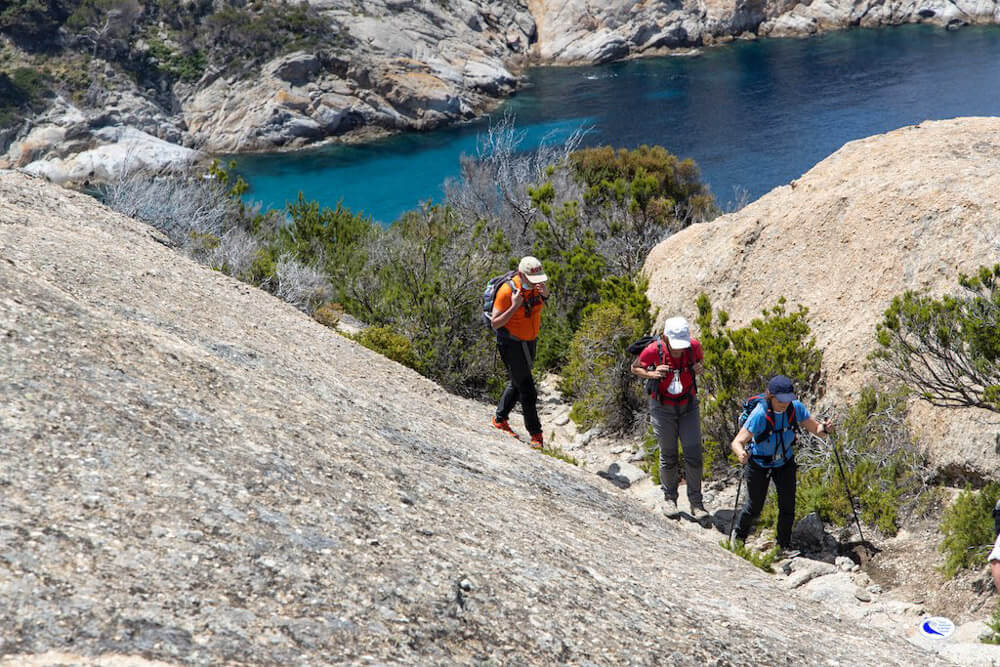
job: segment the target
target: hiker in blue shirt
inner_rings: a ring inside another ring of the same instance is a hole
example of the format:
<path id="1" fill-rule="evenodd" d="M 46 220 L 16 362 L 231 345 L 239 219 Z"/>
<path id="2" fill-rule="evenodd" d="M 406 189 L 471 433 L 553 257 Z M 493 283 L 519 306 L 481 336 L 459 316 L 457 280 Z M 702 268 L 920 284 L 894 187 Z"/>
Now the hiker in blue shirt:
<path id="1" fill-rule="evenodd" d="M 797 466 L 794 460 L 796 431 L 800 428 L 824 437 L 833 431 L 833 424 L 828 420 L 820 423 L 812 417 L 806 407 L 796 399 L 792 380 L 778 374 L 770 380 L 765 395 L 766 402 L 758 403 L 731 444 L 731 449 L 743 465 L 748 497 L 740 513 L 736 530 L 737 539 L 744 541 L 763 508 L 769 481 L 773 480 L 776 488 L 778 504 L 777 543 L 786 555 L 792 555 L 790 544 L 795 511 L 796 475 Z"/>

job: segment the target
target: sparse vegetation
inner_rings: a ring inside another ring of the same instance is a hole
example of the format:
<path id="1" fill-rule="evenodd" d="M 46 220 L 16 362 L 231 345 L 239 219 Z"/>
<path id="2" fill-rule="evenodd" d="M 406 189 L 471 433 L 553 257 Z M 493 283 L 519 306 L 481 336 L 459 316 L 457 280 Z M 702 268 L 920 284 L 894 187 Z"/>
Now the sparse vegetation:
<path id="1" fill-rule="evenodd" d="M 997 501 L 1000 497 L 1000 484 L 991 482 L 979 491 L 966 488 L 944 512 L 940 528 L 945 537 L 938 549 L 946 556 L 941 572 L 948 578 L 952 577 L 964 568 L 980 566 L 984 563 L 994 541 L 992 512 Z"/>
<path id="2" fill-rule="evenodd" d="M 767 551 L 763 552 L 758 552 L 749 548 L 741 540 L 735 539 L 730 542 L 730 540 L 722 540 L 719 544 L 725 549 L 746 560 L 767 573 L 773 573 L 771 567 L 777 558 L 780 551 L 780 547 L 776 545 Z"/>
<path id="3" fill-rule="evenodd" d="M 906 424 L 906 391 L 888 391 L 869 386 L 863 389 L 858 400 L 839 423 L 833 442 L 838 448 L 850 491 L 857 501 L 860 519 L 886 535 L 895 535 L 906 517 L 929 507 L 934 494 L 930 485 L 932 476 Z M 823 519 L 842 526 L 849 524 L 853 518 L 852 508 L 831 446 L 805 433 L 795 456 L 799 466 L 797 489 L 796 520 L 814 511 Z"/>
<path id="4" fill-rule="evenodd" d="M 542 454 L 558 459 L 575 466 L 581 465 L 577 459 L 560 448 L 560 447 L 549 445 L 544 447 L 541 451 Z"/>
<path id="5" fill-rule="evenodd" d="M 981 641 L 988 644 L 1000 645 L 1000 602 L 999 600 L 990 618 L 987 623 L 987 632 Z"/>

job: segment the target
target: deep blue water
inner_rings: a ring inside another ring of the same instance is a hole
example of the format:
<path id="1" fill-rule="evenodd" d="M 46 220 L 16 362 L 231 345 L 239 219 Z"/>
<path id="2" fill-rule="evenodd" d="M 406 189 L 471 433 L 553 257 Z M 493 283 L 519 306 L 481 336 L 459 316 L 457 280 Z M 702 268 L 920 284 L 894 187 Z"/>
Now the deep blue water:
<path id="1" fill-rule="evenodd" d="M 661 144 L 680 157 L 694 157 L 721 206 L 734 199 L 735 188 L 745 189 L 751 200 L 795 178 L 848 141 L 927 120 L 976 115 L 1000 115 L 1000 27 L 967 27 L 953 33 L 927 25 L 873 30 L 852 30 L 806 39 L 765 40 L 731 44 L 691 57 L 665 57 L 589 67 L 539 68 L 527 72 L 528 86 L 497 111 L 511 110 L 528 136 L 522 146 L 529 149 L 553 130 L 557 138 L 580 126 L 590 128 L 583 144 L 633 148 L 641 144 Z M 360 146 L 332 146 L 291 153 L 239 157 L 237 170 L 251 182 L 250 198 L 278 208 L 300 192 L 331 207 L 341 200 L 350 208 L 388 223 L 423 200 L 441 198 L 443 181 L 458 176 L 460 154 L 474 154 L 477 137 L 489 119 L 428 133 L 403 135 Z"/>

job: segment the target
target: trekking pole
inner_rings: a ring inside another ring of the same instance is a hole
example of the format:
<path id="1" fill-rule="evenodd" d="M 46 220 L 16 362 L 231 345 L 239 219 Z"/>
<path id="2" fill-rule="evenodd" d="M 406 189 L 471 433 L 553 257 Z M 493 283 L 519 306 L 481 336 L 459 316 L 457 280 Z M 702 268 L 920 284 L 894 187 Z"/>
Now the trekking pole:
<path id="1" fill-rule="evenodd" d="M 861 527 L 855 507 L 855 501 L 849 487 L 839 454 L 837 447 L 831 434 L 830 439 L 830 443 L 836 458 L 837 463 L 851 506 L 855 522 L 858 529 L 862 544 L 866 543 Z"/>
<path id="2" fill-rule="evenodd" d="M 730 549 L 733 549 L 733 539 L 736 517 L 739 510 L 739 502 L 741 489 L 745 472 L 745 468 L 741 468 L 736 497 L 733 515 L 732 514 L 729 536 Z"/>

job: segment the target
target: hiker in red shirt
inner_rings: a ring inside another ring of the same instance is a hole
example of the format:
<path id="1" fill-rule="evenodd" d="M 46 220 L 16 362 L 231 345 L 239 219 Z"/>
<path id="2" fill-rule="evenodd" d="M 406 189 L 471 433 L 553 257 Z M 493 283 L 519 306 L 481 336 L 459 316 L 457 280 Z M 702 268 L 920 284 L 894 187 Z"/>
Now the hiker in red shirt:
<path id="1" fill-rule="evenodd" d="M 663 511 L 666 516 L 676 519 L 680 514 L 677 507 L 679 477 L 678 438 L 683 452 L 688 497 L 693 518 L 700 522 L 708 516 L 703 504 L 701 486 L 703 460 L 696 378 L 703 370 L 702 361 L 703 355 L 700 343 L 690 337 L 688 321 L 681 316 L 666 319 L 660 339 L 649 344 L 634 361 L 631 368 L 633 374 L 648 380 L 659 380 L 652 384 L 650 394 L 650 417 L 660 449 L 660 479 L 665 498 Z"/>

